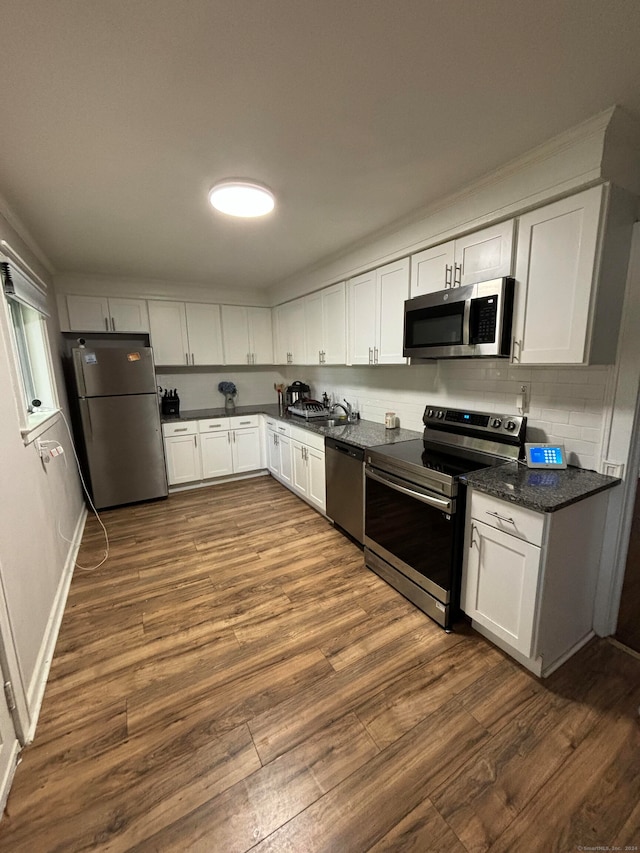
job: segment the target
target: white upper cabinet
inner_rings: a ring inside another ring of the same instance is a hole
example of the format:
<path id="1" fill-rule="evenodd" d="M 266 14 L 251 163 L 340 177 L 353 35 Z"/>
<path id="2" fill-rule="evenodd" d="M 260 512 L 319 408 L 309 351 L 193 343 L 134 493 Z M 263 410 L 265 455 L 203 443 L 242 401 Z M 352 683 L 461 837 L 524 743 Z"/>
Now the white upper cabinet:
<path id="1" fill-rule="evenodd" d="M 345 283 L 341 282 L 304 298 L 305 314 L 306 364 L 346 364 L 346 310 Z"/>
<path id="2" fill-rule="evenodd" d="M 220 309 L 218 305 L 203 303 L 188 303 L 164 301 L 148 301 L 151 338 L 156 365 L 210 365 L 222 364 L 222 354 L 220 316 Z"/>
<path id="3" fill-rule="evenodd" d="M 432 247 L 412 256 L 411 261 L 411 298 L 451 287 L 459 286 L 511 275 L 513 267 L 513 252 L 515 221 L 512 219 L 437 246 Z"/>
<path id="4" fill-rule="evenodd" d="M 144 333 L 149 331 L 149 323 L 146 304 L 145 300 L 125 298 L 72 295 L 67 295 L 66 299 L 69 321 L 69 327 L 70 331 L 119 332 L 140 332 Z"/>
<path id="5" fill-rule="evenodd" d="M 276 343 L 276 363 L 281 364 L 306 364 L 305 321 L 305 299 L 301 298 L 281 305 L 274 309 L 274 319 Z"/>
<path id="6" fill-rule="evenodd" d="M 186 303 L 185 305 L 190 361 L 192 365 L 218 365 L 223 363 L 222 333 L 221 329 L 220 306 L 212 304 L 198 303 Z"/>
<path id="7" fill-rule="evenodd" d="M 187 333 L 185 305 L 180 302 L 158 301 L 149 301 L 148 305 L 151 340 L 154 352 L 154 360 L 156 365 L 184 365 L 190 363 L 189 343 Z"/>
<path id="8" fill-rule="evenodd" d="M 224 344 L 224 364 L 273 364 L 273 344 L 271 310 L 267 308 L 232 306 L 222 305 L 222 324 Z"/>
<path id="9" fill-rule="evenodd" d="M 350 364 L 403 364 L 407 361 L 403 356 L 404 303 L 409 295 L 410 258 L 405 258 L 351 279 L 348 283 L 349 313 L 348 356 Z"/>
<path id="10" fill-rule="evenodd" d="M 459 238 L 455 240 L 454 285 L 465 285 L 511 275 L 513 266 L 513 251 L 515 220 L 512 219 Z"/>
<path id="11" fill-rule="evenodd" d="M 624 290 L 625 269 L 633 215 L 633 202 L 622 190 L 610 195 L 609 188 L 598 186 L 525 214 L 520 218 L 516 260 L 516 295 L 515 299 L 513 361 L 522 364 L 574 364 L 609 363 L 614 362 Z"/>

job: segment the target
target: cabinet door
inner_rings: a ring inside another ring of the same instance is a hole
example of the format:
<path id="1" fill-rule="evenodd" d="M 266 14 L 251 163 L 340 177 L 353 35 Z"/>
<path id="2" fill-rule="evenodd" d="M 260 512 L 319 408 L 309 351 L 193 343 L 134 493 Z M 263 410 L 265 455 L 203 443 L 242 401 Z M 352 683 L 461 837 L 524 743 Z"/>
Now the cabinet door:
<path id="1" fill-rule="evenodd" d="M 110 316 L 111 330 L 115 332 L 127 332 L 142 333 L 149 332 L 149 321 L 146 300 L 123 298 L 109 298 L 108 303 Z"/>
<path id="2" fill-rule="evenodd" d="M 288 360 L 287 357 L 289 340 L 288 339 L 286 305 L 279 305 L 272 309 L 272 319 L 274 343 L 274 360 L 276 364 L 286 364 Z"/>
<path id="3" fill-rule="evenodd" d="M 454 241 L 435 246 L 411 256 L 411 273 L 410 298 L 442 290 L 453 285 L 454 257 Z"/>
<path id="4" fill-rule="evenodd" d="M 108 300 L 102 297 L 67 295 L 67 302 L 69 321 L 69 326 L 72 331 L 111 331 Z"/>
<path id="5" fill-rule="evenodd" d="M 531 656 L 533 648 L 534 623 L 538 585 L 541 568 L 541 549 L 535 546 L 471 518 L 464 559 L 461 604 L 462 608 L 471 618 L 527 657 Z"/>
<path id="6" fill-rule="evenodd" d="M 348 364 L 373 364 L 373 353 L 376 341 L 376 272 L 372 271 L 351 279 L 348 283 L 348 302 L 349 306 Z"/>
<path id="7" fill-rule="evenodd" d="M 151 341 L 154 352 L 154 360 L 156 365 L 184 365 L 190 363 L 185 307 L 184 303 L 180 302 L 160 301 L 149 301 L 148 306 Z"/>
<path id="8" fill-rule="evenodd" d="M 281 480 L 291 487 L 292 481 L 292 454 L 291 441 L 289 437 L 279 433 L 278 438 L 278 442 L 280 454 L 279 467 Z"/>
<path id="9" fill-rule="evenodd" d="M 201 459 L 198 444 L 198 436 L 194 434 L 174 436 L 164 438 L 167 469 L 167 477 L 169 485 L 175 485 L 197 481 L 202 479 Z"/>
<path id="10" fill-rule="evenodd" d="M 249 338 L 249 325 L 247 308 L 243 307 L 222 305 L 221 310 L 222 327 L 224 348 L 224 364 L 251 364 L 251 350 Z"/>
<path id="11" fill-rule="evenodd" d="M 322 364 L 321 354 L 324 346 L 323 300 L 322 292 L 318 292 L 310 295 L 304 298 L 305 322 L 305 363 L 310 364 Z"/>
<path id="12" fill-rule="evenodd" d="M 346 364 L 346 308 L 345 283 L 341 282 L 322 291 L 322 317 L 323 339 L 321 348 L 323 352 L 323 364 Z"/>
<path id="13" fill-rule="evenodd" d="M 295 440 L 291 440 L 291 460 L 292 464 L 291 481 L 291 488 L 305 497 L 307 495 L 308 487 L 308 477 L 305 450 L 306 446 Z"/>
<path id="14" fill-rule="evenodd" d="M 466 285 L 512 274 L 513 244 L 515 220 L 510 220 L 455 240 L 455 255 L 454 284 Z"/>
<path id="15" fill-rule="evenodd" d="M 220 306 L 213 304 L 185 303 L 188 334 L 190 363 L 194 365 L 223 365 L 223 357 L 222 336 L 220 314 Z"/>
<path id="16" fill-rule="evenodd" d="M 262 467 L 261 459 L 259 427 L 236 430 L 232 431 L 232 441 L 233 469 L 234 473 L 240 473 L 257 470 Z"/>
<path id="17" fill-rule="evenodd" d="M 267 462 L 269 471 L 278 476 L 280 476 L 280 460 L 279 435 L 271 431 L 267 431 L 267 452 L 268 458 Z"/>
<path id="18" fill-rule="evenodd" d="M 252 364 L 273 364 L 274 360 L 272 323 L 270 308 L 254 307 L 247 309 L 248 314 L 252 360 Z"/>
<path id="19" fill-rule="evenodd" d="M 308 488 L 307 489 L 308 500 L 324 513 L 326 510 L 326 486 L 325 463 L 325 453 L 316 449 L 311 447 L 307 447 Z"/>
<path id="20" fill-rule="evenodd" d="M 205 479 L 224 476 L 233 473 L 231 435 L 230 431 L 200 434 L 202 465 L 202 478 Z"/>
<path id="21" fill-rule="evenodd" d="M 306 335 L 305 314 L 304 299 L 302 298 L 289 303 L 289 307 L 287 312 L 288 334 L 288 350 L 291 354 L 291 364 L 304 364 L 306 357 Z"/>
<path id="22" fill-rule="evenodd" d="M 513 360 L 522 364 L 581 364 L 587 362 L 590 302 L 594 278 L 603 189 L 599 186 L 520 216 L 516 258 L 516 292 L 514 319 L 514 343 Z"/>
<path id="23" fill-rule="evenodd" d="M 374 363 L 387 364 L 406 364 L 406 359 L 403 355 L 404 311 L 404 304 L 409 295 L 409 285 L 410 265 L 409 258 L 405 258 L 387 265 L 377 270 L 377 289 L 378 305 L 377 324 L 378 330 Z"/>

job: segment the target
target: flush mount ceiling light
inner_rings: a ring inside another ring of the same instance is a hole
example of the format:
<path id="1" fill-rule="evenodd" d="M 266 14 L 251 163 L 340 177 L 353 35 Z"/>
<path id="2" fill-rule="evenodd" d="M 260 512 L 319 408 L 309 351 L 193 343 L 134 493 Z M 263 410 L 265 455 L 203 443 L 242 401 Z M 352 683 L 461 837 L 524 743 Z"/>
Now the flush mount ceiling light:
<path id="1" fill-rule="evenodd" d="M 275 201 L 273 194 L 267 187 L 249 180 L 228 179 L 218 183 L 209 191 L 209 200 L 212 206 L 217 210 L 228 215 L 247 218 L 258 217 L 268 214 L 274 209 Z"/>

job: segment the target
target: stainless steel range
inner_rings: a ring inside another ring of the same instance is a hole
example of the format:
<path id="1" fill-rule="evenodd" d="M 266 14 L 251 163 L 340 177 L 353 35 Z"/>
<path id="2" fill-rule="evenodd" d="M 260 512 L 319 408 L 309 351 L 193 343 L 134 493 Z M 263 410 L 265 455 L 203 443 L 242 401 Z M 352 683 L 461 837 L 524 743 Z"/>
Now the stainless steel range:
<path id="1" fill-rule="evenodd" d="M 459 612 L 460 585 L 466 490 L 458 478 L 465 473 L 522 458 L 527 417 L 445 408 L 427 405 L 423 417 L 425 428 L 423 438 L 367 449 L 365 456 L 365 563 L 448 631 Z"/>

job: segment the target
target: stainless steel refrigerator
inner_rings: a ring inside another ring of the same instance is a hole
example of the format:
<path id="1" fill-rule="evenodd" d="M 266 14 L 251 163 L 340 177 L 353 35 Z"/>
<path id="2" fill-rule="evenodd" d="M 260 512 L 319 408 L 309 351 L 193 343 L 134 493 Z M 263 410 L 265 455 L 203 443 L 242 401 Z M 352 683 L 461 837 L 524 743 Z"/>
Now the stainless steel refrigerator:
<path id="1" fill-rule="evenodd" d="M 80 347 L 71 349 L 79 425 L 81 430 L 85 465 L 93 502 L 98 509 L 167 496 L 167 481 L 155 374 L 151 347 L 134 346 Z"/>

